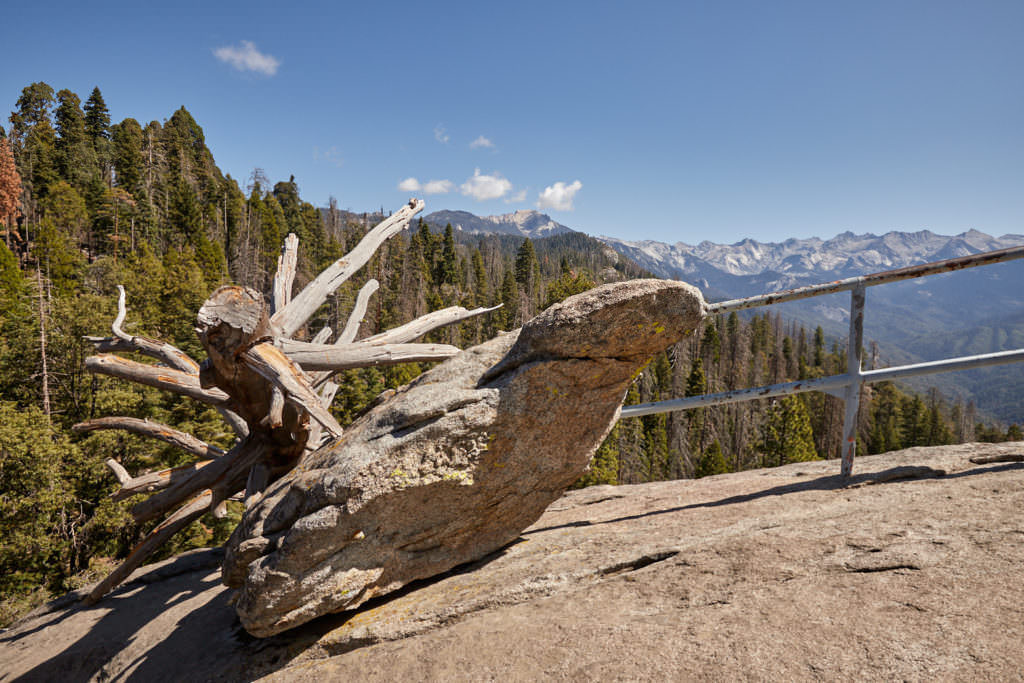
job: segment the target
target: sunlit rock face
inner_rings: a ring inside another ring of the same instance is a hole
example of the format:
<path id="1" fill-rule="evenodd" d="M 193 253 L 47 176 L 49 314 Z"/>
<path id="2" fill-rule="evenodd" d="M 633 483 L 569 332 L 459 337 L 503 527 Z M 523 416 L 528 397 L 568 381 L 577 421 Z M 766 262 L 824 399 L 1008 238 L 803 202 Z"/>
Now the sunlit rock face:
<path id="1" fill-rule="evenodd" d="M 394 394 L 383 397 L 340 437 L 306 458 L 296 469 L 274 484 L 246 514 L 227 545 L 223 582 L 240 590 L 237 611 L 246 629 L 255 636 L 270 636 L 324 614 L 353 608 L 370 599 L 484 556 L 510 543 L 580 476 L 614 422 L 626 389 L 651 356 L 692 332 L 704 317 L 705 307 L 699 291 L 683 282 L 639 280 L 599 287 L 549 308 L 522 328 L 465 351 L 428 372 Z"/>

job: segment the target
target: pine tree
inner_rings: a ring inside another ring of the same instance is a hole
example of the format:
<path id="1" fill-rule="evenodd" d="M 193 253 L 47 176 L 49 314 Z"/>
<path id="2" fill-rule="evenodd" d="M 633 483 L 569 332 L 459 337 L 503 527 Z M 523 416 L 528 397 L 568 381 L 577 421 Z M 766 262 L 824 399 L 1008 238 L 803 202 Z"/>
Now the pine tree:
<path id="1" fill-rule="evenodd" d="M 17 110 L 11 114 L 10 140 L 16 163 L 21 175 L 23 190 L 23 208 L 31 221 L 37 220 L 37 200 L 44 195 L 49 185 L 57 179 L 55 152 L 56 135 L 50 120 L 51 111 L 54 104 L 54 91 L 47 83 L 37 82 L 23 89 L 17 103 Z"/>
<path id="2" fill-rule="evenodd" d="M 596 485 L 619 485 L 619 470 L 620 466 L 619 451 L 620 424 L 616 424 L 594 454 L 590 462 L 589 467 L 573 488 L 581 488 Z"/>
<path id="3" fill-rule="evenodd" d="M 85 130 L 90 140 L 104 180 L 109 186 L 111 179 L 110 116 L 98 86 L 94 88 L 84 106 L 85 122 Z"/>
<path id="4" fill-rule="evenodd" d="M 459 274 L 458 259 L 455 246 L 452 226 L 449 222 L 446 226 L 442 245 L 441 256 L 439 263 L 438 276 L 436 279 L 439 284 L 445 284 L 456 286 L 459 280 Z"/>
<path id="5" fill-rule="evenodd" d="M 762 443 L 767 463 L 779 465 L 791 462 L 798 462 L 817 459 L 810 420 L 805 404 L 798 395 L 789 395 L 775 402 L 769 409 L 763 432 Z"/>
<path id="6" fill-rule="evenodd" d="M 586 291 L 594 287 L 594 283 L 586 273 L 582 271 L 578 273 L 569 268 L 568 263 L 563 260 L 561 274 L 558 279 L 548 284 L 546 298 L 544 306 L 546 308 L 569 297 Z"/>
<path id="7" fill-rule="evenodd" d="M 482 255 L 478 247 L 473 252 L 471 259 L 473 278 L 474 305 L 478 307 L 486 306 L 489 300 L 489 291 L 487 275 Z"/>
<path id="8" fill-rule="evenodd" d="M 825 343 L 824 332 L 821 326 L 818 326 L 815 331 L 814 338 L 814 360 L 813 364 L 817 367 L 822 367 L 824 364 L 824 349 Z"/>
<path id="9" fill-rule="evenodd" d="M 729 469 L 722 452 L 721 445 L 716 438 L 697 461 L 694 474 L 694 478 L 699 478 L 718 474 L 727 473 Z"/>
<path id="10" fill-rule="evenodd" d="M 691 453 L 700 453 L 703 449 L 704 437 L 706 430 L 705 408 L 695 408 L 688 411 L 688 441 Z M 702 395 L 707 393 L 707 384 L 702 359 L 698 356 L 693 359 L 685 390 L 685 396 L 689 397 Z"/>
<path id="11" fill-rule="evenodd" d="M 871 427 L 868 439 L 868 453 L 882 453 L 898 450 L 903 447 L 899 429 L 902 419 L 899 392 L 891 382 L 882 382 L 872 388 L 872 400 L 870 404 Z"/>
<path id="12" fill-rule="evenodd" d="M 84 192 L 93 176 L 98 173 L 96 154 L 86 132 L 85 118 L 80 106 L 80 101 L 77 95 L 69 90 L 63 89 L 57 93 L 57 107 L 55 113 L 55 120 L 58 137 L 56 143 L 57 164 L 61 176 L 80 192 Z"/>
<path id="13" fill-rule="evenodd" d="M 503 279 L 500 294 L 500 302 L 504 306 L 499 310 L 501 319 L 501 327 L 506 330 L 511 330 L 519 324 L 519 300 L 515 277 L 512 270 L 507 270 Z"/>
<path id="14" fill-rule="evenodd" d="M 704 333 L 701 342 L 701 349 L 705 360 L 716 365 L 720 361 L 721 344 L 716 322 L 715 320 L 708 320 L 705 325 Z"/>
<path id="15" fill-rule="evenodd" d="M 927 427 L 927 417 L 924 403 L 918 394 L 911 397 L 904 397 L 901 408 L 903 418 L 900 425 L 901 439 L 903 447 L 908 447 L 926 445 Z"/>
<path id="16" fill-rule="evenodd" d="M 530 239 L 526 238 L 517 252 L 514 266 L 515 280 L 524 296 L 525 302 L 523 316 L 530 316 L 533 312 L 533 307 L 538 289 L 539 267 L 533 243 Z"/>

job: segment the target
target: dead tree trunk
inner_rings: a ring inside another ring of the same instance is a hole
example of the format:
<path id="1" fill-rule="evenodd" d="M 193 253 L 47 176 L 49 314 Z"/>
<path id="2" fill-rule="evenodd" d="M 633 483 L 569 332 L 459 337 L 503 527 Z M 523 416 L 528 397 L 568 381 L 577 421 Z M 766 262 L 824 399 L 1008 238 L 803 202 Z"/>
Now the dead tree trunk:
<path id="1" fill-rule="evenodd" d="M 343 431 L 328 409 L 338 387 L 328 380 L 337 370 L 418 361 L 440 361 L 460 351 L 449 345 L 408 343 L 429 331 L 493 310 L 455 307 L 432 313 L 394 329 L 363 340 L 354 339 L 369 299 L 378 286 L 374 279 L 365 285 L 336 344 L 325 344 L 334 331 L 322 329 L 310 344 L 291 339 L 336 289 L 363 267 L 386 240 L 404 230 L 424 205 L 420 199 L 413 201 L 381 222 L 354 248 L 292 297 L 298 241 L 294 234 L 287 237 L 274 279 L 271 302 L 248 287 L 224 286 L 215 291 L 198 311 L 196 331 L 209 357 L 200 364 L 170 344 L 127 334 L 122 327 L 126 314 L 124 290 L 120 286 L 119 312 L 112 325 L 113 337 L 87 337 L 102 354 L 86 360 L 88 370 L 148 385 L 216 406 L 238 435 L 236 446 L 226 453 L 172 428 L 127 417 L 100 418 L 76 425 L 75 430 L 120 429 L 166 441 L 204 459 L 194 464 L 132 477 L 117 461 L 107 460 L 122 486 L 113 496 L 117 500 L 148 491 L 156 493 L 131 508 L 137 523 L 165 517 L 116 570 L 92 590 L 85 600 L 91 604 L 114 588 L 174 534 L 209 511 L 215 511 L 229 498 L 243 496 L 247 507 L 254 505 L 268 485 L 295 467 L 306 454 Z M 117 352 L 137 352 L 155 358 L 162 365 L 149 365 L 112 355 Z"/>

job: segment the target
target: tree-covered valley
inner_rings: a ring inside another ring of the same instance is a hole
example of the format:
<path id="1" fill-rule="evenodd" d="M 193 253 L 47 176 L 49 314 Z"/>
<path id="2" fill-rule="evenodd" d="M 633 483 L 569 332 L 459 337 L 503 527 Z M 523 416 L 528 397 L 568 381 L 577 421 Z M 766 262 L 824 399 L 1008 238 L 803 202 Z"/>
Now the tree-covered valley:
<path id="1" fill-rule="evenodd" d="M 334 201 L 322 208 L 303 200 L 296 178 L 271 180 L 258 168 L 245 180 L 221 173 L 199 125 L 183 106 L 163 122 L 112 121 L 98 87 L 83 102 L 78 94 L 36 82 L 25 88 L 0 135 L 0 532 L 0 624 L 50 596 L 97 580 L 149 529 L 132 522 L 128 502 L 110 500 L 117 483 L 103 462 L 111 457 L 133 473 L 184 465 L 195 457 L 162 443 L 119 431 L 75 431 L 74 425 L 103 415 L 125 415 L 172 426 L 224 449 L 234 437 L 214 409 L 158 390 L 86 373 L 84 360 L 92 351 L 84 337 L 105 334 L 117 314 L 117 285 L 127 289 L 127 332 L 170 342 L 195 357 L 203 356 L 193 329 L 198 306 L 221 284 L 238 283 L 266 293 L 286 234 L 299 237 L 298 288 L 354 246 L 383 214 L 342 211 Z M 579 232 L 530 241 L 503 235 L 469 235 L 420 223 L 383 246 L 361 273 L 341 287 L 316 314 L 311 328 L 343 326 L 361 286 L 372 276 L 382 287 L 359 328 L 365 337 L 445 306 L 503 306 L 488 315 L 431 333 L 430 340 L 468 347 L 519 325 L 546 307 L 600 283 L 645 276 L 640 267 Z M 619 421 L 579 485 L 632 483 L 708 475 L 839 455 L 842 402 L 819 393 L 773 401 L 761 401 Z M 658 355 L 628 391 L 627 404 L 842 373 L 847 359 L 839 341 L 768 314 L 710 318 L 698 334 Z M 883 383 L 864 390 L 857 443 L 862 453 L 973 440 L 1020 439 L 1018 426 L 984 425 L 971 405 L 948 404 L 936 391 L 920 396 Z M 339 372 L 332 412 L 343 426 L 382 391 L 407 383 L 424 369 L 419 363 Z M 241 515 L 236 503 L 225 518 L 206 517 L 190 526 L 163 550 L 164 555 L 223 542 Z"/>

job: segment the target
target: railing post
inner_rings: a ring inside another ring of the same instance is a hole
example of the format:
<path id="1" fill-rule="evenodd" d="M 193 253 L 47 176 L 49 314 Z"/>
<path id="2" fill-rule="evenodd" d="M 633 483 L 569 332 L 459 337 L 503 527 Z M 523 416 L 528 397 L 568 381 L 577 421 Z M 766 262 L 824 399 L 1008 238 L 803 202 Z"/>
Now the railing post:
<path id="1" fill-rule="evenodd" d="M 861 352 L 863 344 L 863 322 L 865 298 L 865 285 L 859 282 L 851 291 L 850 326 L 847 375 L 849 380 L 845 393 L 845 409 L 844 416 L 841 473 L 843 477 L 849 477 L 852 473 L 853 462 L 856 450 L 857 418 L 859 406 L 861 383 Z"/>

